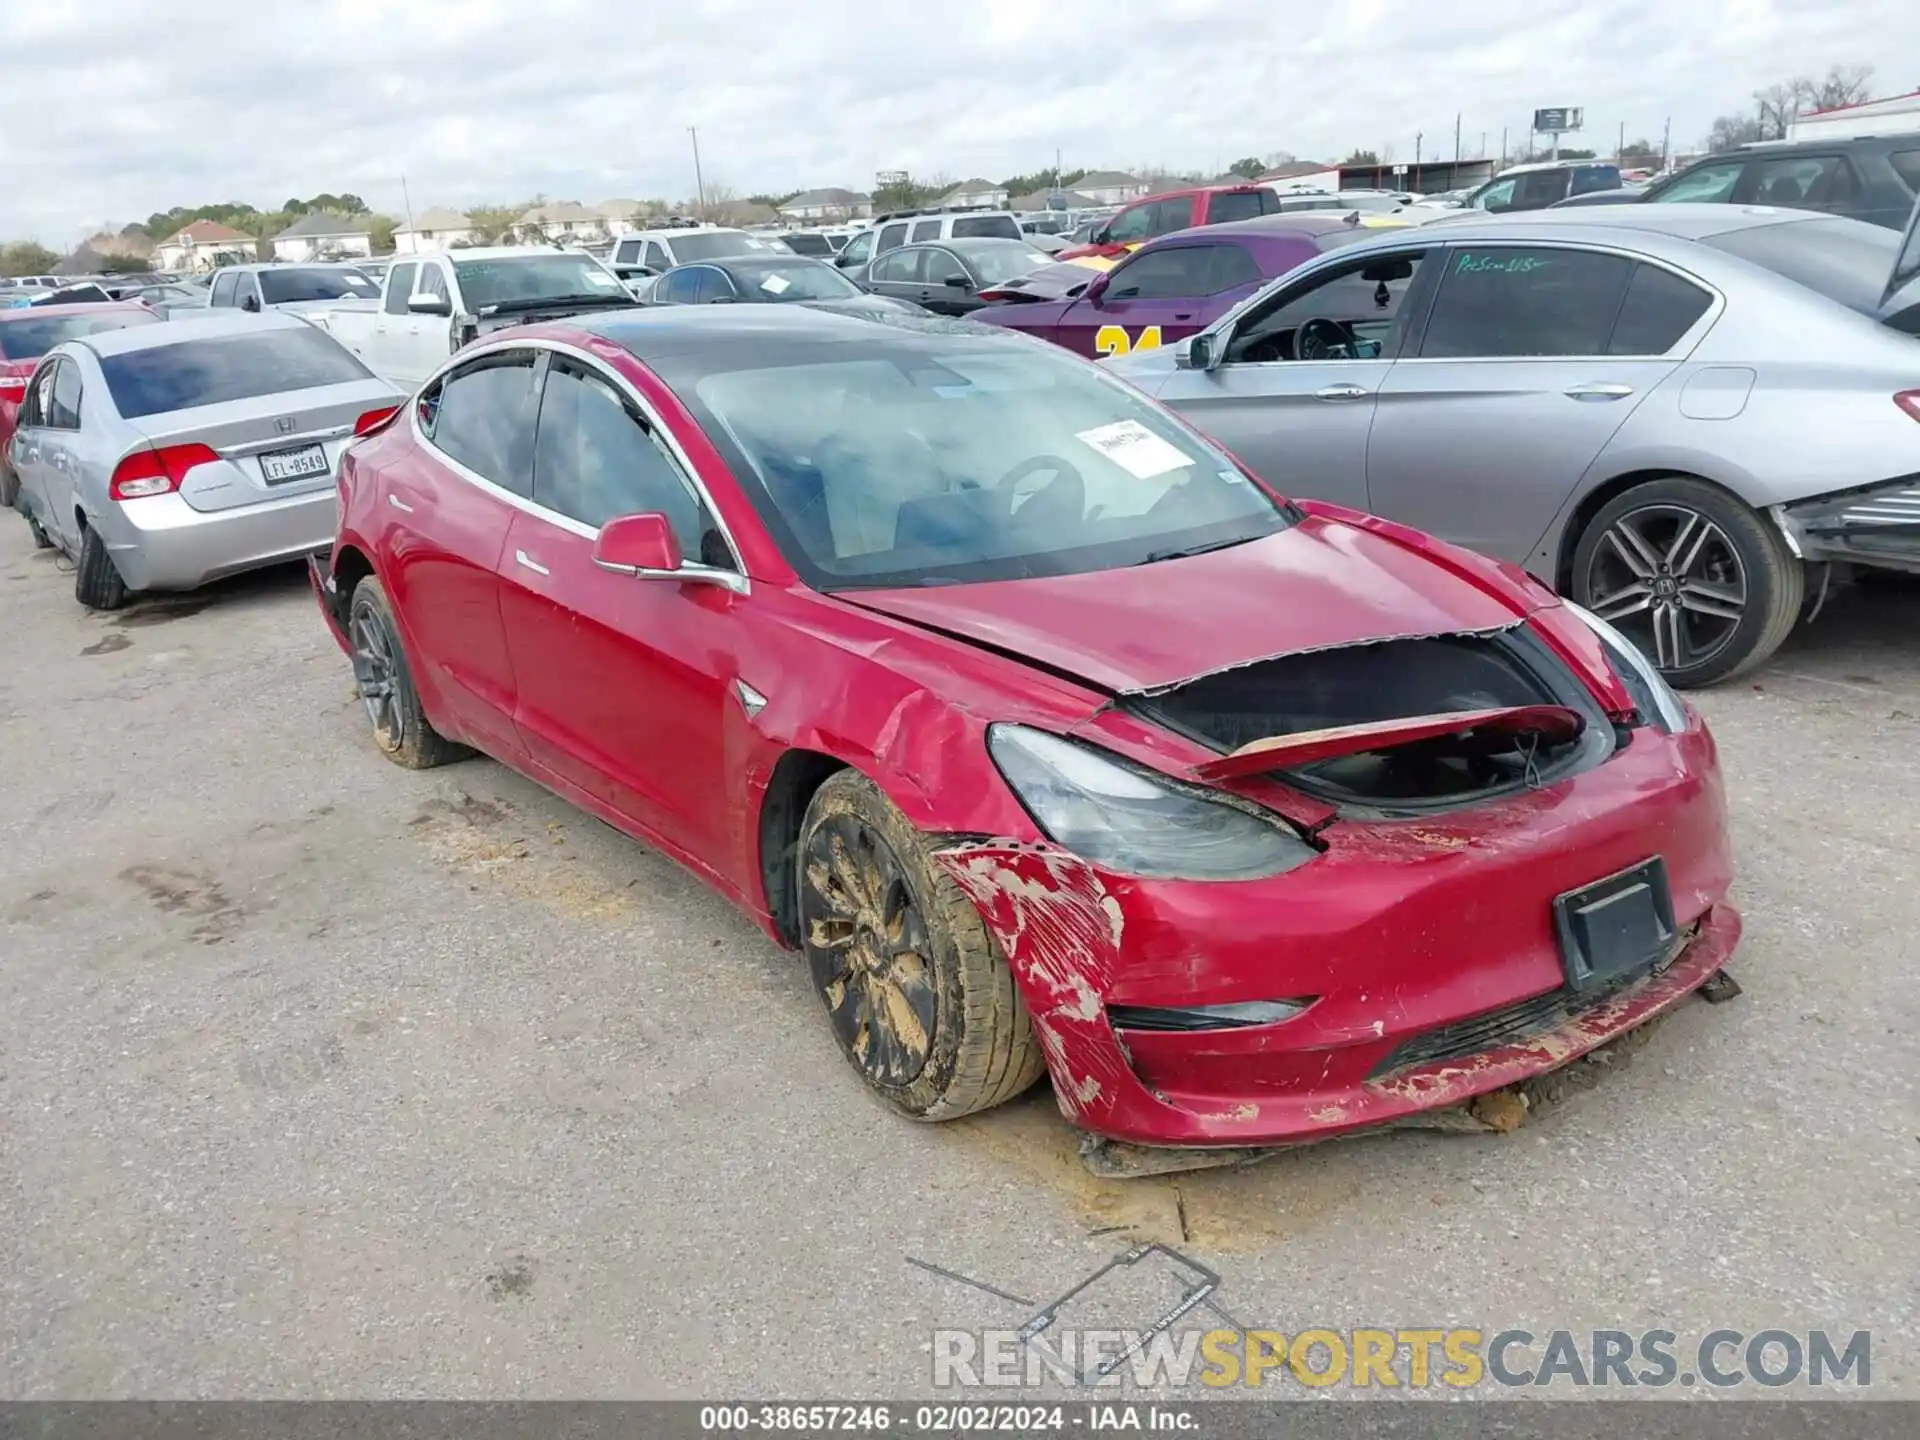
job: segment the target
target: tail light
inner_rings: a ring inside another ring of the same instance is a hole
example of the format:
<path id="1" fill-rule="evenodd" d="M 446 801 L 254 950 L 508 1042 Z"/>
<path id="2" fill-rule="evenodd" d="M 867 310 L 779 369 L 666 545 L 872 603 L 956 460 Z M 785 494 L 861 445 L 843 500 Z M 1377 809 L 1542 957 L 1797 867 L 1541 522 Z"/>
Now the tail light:
<path id="1" fill-rule="evenodd" d="M 218 461 L 219 455 L 207 445 L 194 443 L 136 451 L 125 456 L 117 465 L 110 481 L 109 495 L 116 502 L 171 493 L 178 490 L 189 470 L 197 465 Z"/>
<path id="2" fill-rule="evenodd" d="M 355 423 L 353 434 L 356 438 L 370 435 L 383 427 L 399 413 L 401 406 L 389 406 L 368 411 L 361 415 Z"/>
<path id="3" fill-rule="evenodd" d="M 1920 390 L 1912 390 L 1897 393 L 1892 397 L 1895 404 L 1912 419 L 1920 422 Z"/>
<path id="4" fill-rule="evenodd" d="M 9 397 L 23 397 L 29 383 L 28 377 L 8 374 L 0 374 L 0 396 Z"/>

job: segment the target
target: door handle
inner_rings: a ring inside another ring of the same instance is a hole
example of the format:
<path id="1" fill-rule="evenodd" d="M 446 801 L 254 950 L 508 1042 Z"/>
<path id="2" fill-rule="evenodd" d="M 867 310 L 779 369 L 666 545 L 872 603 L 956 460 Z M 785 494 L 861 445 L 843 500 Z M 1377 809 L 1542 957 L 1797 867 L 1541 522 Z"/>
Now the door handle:
<path id="1" fill-rule="evenodd" d="M 1173 318 L 1177 321 L 1186 321 L 1192 318 L 1192 312 L 1176 312 Z"/>
<path id="2" fill-rule="evenodd" d="M 1314 392 L 1316 398 L 1329 401 L 1344 401 L 1361 399 L 1368 396 L 1372 393 L 1363 386 L 1349 383 L 1342 383 L 1325 387 Z"/>
<path id="3" fill-rule="evenodd" d="M 515 553 L 516 563 L 544 577 L 550 574 L 550 570 L 529 556 L 526 551 L 517 549 Z"/>
<path id="4" fill-rule="evenodd" d="M 414 514 L 414 507 L 389 492 L 387 499 L 390 506 L 406 514 Z"/>
<path id="5" fill-rule="evenodd" d="M 1570 398 L 1581 401 L 1608 401 L 1629 397 L 1633 392 L 1633 387 L 1625 384 L 1605 382 L 1593 382 L 1570 387 L 1564 393 Z"/>

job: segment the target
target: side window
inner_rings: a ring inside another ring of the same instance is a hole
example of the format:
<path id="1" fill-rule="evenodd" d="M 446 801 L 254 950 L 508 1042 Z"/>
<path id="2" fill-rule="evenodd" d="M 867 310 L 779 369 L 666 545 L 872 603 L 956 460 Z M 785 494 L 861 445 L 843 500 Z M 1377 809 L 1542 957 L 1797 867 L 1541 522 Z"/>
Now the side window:
<path id="1" fill-rule="evenodd" d="M 411 262 L 395 264 L 388 274 L 383 309 L 385 314 L 400 315 L 407 313 L 407 305 L 413 290 L 415 276 L 418 266 Z"/>
<path id="2" fill-rule="evenodd" d="M 1659 356 L 1671 349 L 1711 305 L 1713 296 L 1699 286 L 1657 266 L 1641 263 L 1635 270 L 1613 330 L 1607 354 L 1625 356 Z"/>
<path id="3" fill-rule="evenodd" d="M 954 253 L 943 248 L 929 247 L 920 255 L 919 277 L 922 283 L 937 286 L 945 286 L 950 278 L 957 277 L 964 281 L 971 282 L 966 270 Z"/>
<path id="4" fill-rule="evenodd" d="M 699 274 L 695 269 L 689 267 L 669 271 L 661 283 L 657 295 L 658 300 L 674 304 L 694 304 L 697 298 Z"/>
<path id="5" fill-rule="evenodd" d="M 1398 353 L 1400 313 L 1427 259 L 1423 250 L 1353 260 L 1311 278 L 1279 287 L 1247 311 L 1234 326 L 1225 359 L 1230 363 L 1267 363 L 1306 360 L 1376 359 Z M 1305 347 L 1298 345 L 1301 331 L 1309 320 L 1329 321 L 1333 329 L 1318 325 Z"/>
<path id="6" fill-rule="evenodd" d="M 846 243 L 841 253 L 845 260 L 855 263 L 863 263 L 868 259 L 874 240 L 874 232 L 866 231 L 855 236 Z"/>
<path id="7" fill-rule="evenodd" d="M 1566 167 L 1526 173 L 1520 177 L 1512 208 L 1523 209 L 1545 208 L 1567 197 L 1571 172 Z"/>
<path id="8" fill-rule="evenodd" d="M 916 243 L 940 238 L 941 222 L 938 218 L 916 222 L 912 229 L 910 242 Z"/>
<path id="9" fill-rule="evenodd" d="M 416 290 L 417 294 L 451 302 L 450 295 L 444 271 L 437 265 L 424 265 L 420 268 Z"/>
<path id="10" fill-rule="evenodd" d="M 712 303 L 725 299 L 737 298 L 737 294 L 724 273 L 711 266 L 700 266 L 695 269 L 695 303 Z"/>
<path id="11" fill-rule="evenodd" d="M 550 367 L 541 401 L 532 498 L 536 503 L 595 529 L 620 515 L 658 512 L 668 516 L 685 555 L 701 558 L 704 525 L 701 504 L 669 455 L 654 439 L 647 423 L 612 385 L 577 362 L 556 358 Z"/>
<path id="12" fill-rule="evenodd" d="M 1574 167 L 1568 194 L 1575 195 L 1618 189 L 1621 185 L 1618 169 L 1612 166 L 1589 165 Z"/>
<path id="13" fill-rule="evenodd" d="M 1494 184 L 1483 190 L 1469 202 L 1471 207 L 1494 213 L 1511 209 L 1514 203 L 1515 193 L 1520 177 L 1510 177 Z"/>
<path id="14" fill-rule="evenodd" d="M 658 241 L 650 241 L 646 244 L 644 265 L 662 273 L 671 267 L 671 261 L 664 248 Z"/>
<path id="15" fill-rule="evenodd" d="M 1235 247 L 1189 245 L 1156 249 L 1140 253 L 1115 270 L 1103 298 L 1118 300 L 1193 297 L 1203 295 L 1213 251 Z"/>
<path id="16" fill-rule="evenodd" d="M 17 413 L 15 429 L 44 426 L 45 414 L 50 401 L 55 372 L 58 367 L 59 361 L 48 361 L 43 363 L 35 375 Z"/>
<path id="17" fill-rule="evenodd" d="M 1920 192 L 1920 148 L 1890 153 L 1887 159 L 1901 181 L 1909 191 Z"/>
<path id="18" fill-rule="evenodd" d="M 1259 191 L 1260 209 L 1260 214 L 1267 214 L 1278 213 L 1281 209 L 1280 199 L 1276 192 L 1269 188 L 1264 187 Z"/>
<path id="19" fill-rule="evenodd" d="M 1492 246 L 1460 248 L 1450 254 L 1421 348 L 1422 357 L 1467 358 L 1539 356 L 1592 356 L 1605 355 L 1635 262 L 1623 257 L 1573 249 Z"/>
<path id="20" fill-rule="evenodd" d="M 904 243 L 908 227 L 903 223 L 886 225 L 879 232 L 875 243 L 876 253 L 884 253 L 898 247 Z"/>
<path id="21" fill-rule="evenodd" d="M 1212 263 L 1205 280 L 1205 289 L 1200 293 L 1212 295 L 1243 286 L 1259 285 L 1265 277 L 1259 265 L 1248 251 L 1239 245 L 1225 244 L 1205 247 L 1211 253 Z"/>
<path id="22" fill-rule="evenodd" d="M 894 283 L 911 283 L 919 264 L 921 251 L 893 250 L 874 262 L 871 273 L 874 281 Z"/>
<path id="23" fill-rule="evenodd" d="M 453 371 L 434 387 L 439 393 L 429 425 L 423 413 L 423 424 L 434 446 L 455 461 L 489 481 L 524 497 L 530 493 L 534 410 L 533 398 L 534 351 L 518 350 L 485 355 Z"/>
<path id="24" fill-rule="evenodd" d="M 257 277 L 254 273 L 250 272 L 240 276 L 238 303 L 242 308 L 249 308 L 258 312 L 262 307 L 262 296 Z"/>
<path id="25" fill-rule="evenodd" d="M 1800 156 L 1762 161 L 1755 165 L 1751 183 L 1753 203 L 1786 207 L 1827 203 L 1835 172 L 1845 166 L 1837 156 Z"/>
<path id="26" fill-rule="evenodd" d="M 1647 196 L 1648 200 L 1664 203 L 1705 202 L 1724 202 L 1730 200 L 1747 162 L 1743 158 L 1725 162 L 1703 165 L 1677 178 L 1667 187 Z"/>
<path id="27" fill-rule="evenodd" d="M 1149 238 L 1153 216 L 1157 206 L 1148 204 L 1133 206 L 1115 216 L 1107 229 L 1108 243 L 1121 244 L 1134 243 Z"/>
<path id="28" fill-rule="evenodd" d="M 1193 226 L 1194 200 L 1191 196 L 1157 202 L 1152 211 L 1149 234 L 1162 235 Z"/>
<path id="29" fill-rule="evenodd" d="M 624 238 L 617 243 L 612 263 L 621 264 L 632 264 L 637 262 L 642 250 L 642 241 L 638 239 Z"/>
<path id="30" fill-rule="evenodd" d="M 58 364 L 52 384 L 50 399 L 46 406 L 44 424 L 50 428 L 78 430 L 81 424 L 82 383 L 78 367 L 68 359 Z"/>
<path id="31" fill-rule="evenodd" d="M 231 272 L 225 272 L 216 276 L 211 287 L 209 302 L 210 307 L 231 307 L 237 304 L 236 290 L 239 276 Z"/>

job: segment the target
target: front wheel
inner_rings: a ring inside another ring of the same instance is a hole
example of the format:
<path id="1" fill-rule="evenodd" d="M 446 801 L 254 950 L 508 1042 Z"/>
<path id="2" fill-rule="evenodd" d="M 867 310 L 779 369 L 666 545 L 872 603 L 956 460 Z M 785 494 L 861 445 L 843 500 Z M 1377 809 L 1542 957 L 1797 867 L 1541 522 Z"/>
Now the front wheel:
<path id="1" fill-rule="evenodd" d="M 1700 687 L 1733 678 L 1765 662 L 1786 638 L 1801 611 L 1805 584 L 1804 570 L 1777 529 L 1747 505 L 1714 485 L 1690 477 L 1670 476 L 1633 486 L 1601 508 L 1579 537 L 1573 559 L 1572 598 L 1628 635 L 1676 688 Z"/>
<path id="2" fill-rule="evenodd" d="M 920 1120 L 943 1121 L 990 1108 L 1018 1096 L 1038 1079 L 1045 1065 L 1011 971 L 971 902 L 929 858 L 917 832 L 870 779 L 851 769 L 831 776 L 815 794 L 802 826 L 797 899 L 802 939 L 813 978 L 840 1048 L 868 1085 L 902 1113 Z"/>

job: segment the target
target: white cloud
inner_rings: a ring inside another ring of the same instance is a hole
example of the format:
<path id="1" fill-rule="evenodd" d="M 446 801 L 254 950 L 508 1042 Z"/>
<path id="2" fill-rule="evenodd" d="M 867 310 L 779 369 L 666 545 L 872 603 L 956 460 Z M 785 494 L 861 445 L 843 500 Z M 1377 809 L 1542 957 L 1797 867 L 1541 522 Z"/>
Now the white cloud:
<path id="1" fill-rule="evenodd" d="M 242 200 L 263 208 L 324 190 L 355 192 L 398 214 L 404 174 L 415 206 L 618 195 L 685 197 L 694 187 L 687 128 L 698 125 L 705 172 L 742 192 L 836 184 L 867 189 L 877 169 L 998 178 L 1050 164 L 1057 149 L 1069 166 L 1222 168 L 1239 156 L 1283 150 L 1333 160 L 1355 147 L 1450 156 L 1457 112 L 1467 152 L 1519 135 L 1536 105 L 1584 105 L 1593 139 L 1657 137 L 1670 116 L 1676 145 L 1689 145 L 1758 86 L 1839 63 L 1873 62 L 1884 93 L 1920 84 L 1920 35 L 1909 0 L 1481 1 L 1456 7 L 1400 0 L 1262 4 L 1247 0 L 807 0 L 704 0 L 672 7 L 607 0 L 346 0 L 284 8 L 221 0 L 164 9 L 127 0 L 67 0 L 63 6 L 12 7 L 0 23 L 0 140 L 7 156 L 0 233 L 64 244 L 101 219 L 127 221 L 173 205 Z"/>

